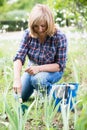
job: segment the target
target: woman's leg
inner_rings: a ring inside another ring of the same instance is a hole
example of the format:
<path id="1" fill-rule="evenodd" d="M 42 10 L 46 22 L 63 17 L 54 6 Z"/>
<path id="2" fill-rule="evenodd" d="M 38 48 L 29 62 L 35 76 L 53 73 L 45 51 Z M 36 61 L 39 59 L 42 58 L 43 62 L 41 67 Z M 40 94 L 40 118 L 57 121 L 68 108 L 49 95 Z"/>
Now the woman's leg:
<path id="1" fill-rule="evenodd" d="M 29 75 L 26 71 L 21 78 L 22 86 L 22 99 L 23 101 L 27 101 L 29 97 L 30 97 L 33 92 L 34 89 L 32 85 L 31 84 L 31 75 Z"/>
<path id="2" fill-rule="evenodd" d="M 41 72 L 33 76 L 31 76 L 31 83 L 34 88 L 38 90 L 38 89 L 42 87 L 43 88 L 47 88 L 47 93 L 49 93 L 51 88 L 52 88 L 52 84 L 56 83 L 57 82 L 62 78 L 63 72 Z"/>

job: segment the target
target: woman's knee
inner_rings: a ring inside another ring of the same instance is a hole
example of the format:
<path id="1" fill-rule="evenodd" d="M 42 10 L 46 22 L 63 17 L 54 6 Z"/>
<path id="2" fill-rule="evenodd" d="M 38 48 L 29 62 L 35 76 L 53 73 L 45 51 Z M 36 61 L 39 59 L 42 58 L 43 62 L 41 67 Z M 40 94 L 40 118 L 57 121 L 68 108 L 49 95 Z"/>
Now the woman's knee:
<path id="1" fill-rule="evenodd" d="M 39 73 L 34 76 L 32 76 L 31 81 L 32 86 L 37 89 L 39 88 L 37 87 L 44 86 L 45 85 L 47 81 L 44 74 L 44 77 L 43 75 Z"/>

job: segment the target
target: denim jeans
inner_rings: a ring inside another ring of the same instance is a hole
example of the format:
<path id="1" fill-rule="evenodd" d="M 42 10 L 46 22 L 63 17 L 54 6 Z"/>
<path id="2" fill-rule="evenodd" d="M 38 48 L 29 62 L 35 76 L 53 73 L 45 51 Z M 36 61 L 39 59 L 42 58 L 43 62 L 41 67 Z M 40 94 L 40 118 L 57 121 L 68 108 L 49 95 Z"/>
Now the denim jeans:
<path id="1" fill-rule="evenodd" d="M 40 72 L 35 75 L 30 75 L 29 73 L 25 72 L 21 78 L 22 84 L 22 96 L 21 94 L 23 101 L 27 101 L 29 97 L 30 97 L 34 90 L 34 89 L 38 90 L 40 88 L 47 88 L 47 93 L 49 93 L 51 88 L 52 88 L 52 85 L 57 82 L 62 78 L 63 74 L 63 72 Z"/>

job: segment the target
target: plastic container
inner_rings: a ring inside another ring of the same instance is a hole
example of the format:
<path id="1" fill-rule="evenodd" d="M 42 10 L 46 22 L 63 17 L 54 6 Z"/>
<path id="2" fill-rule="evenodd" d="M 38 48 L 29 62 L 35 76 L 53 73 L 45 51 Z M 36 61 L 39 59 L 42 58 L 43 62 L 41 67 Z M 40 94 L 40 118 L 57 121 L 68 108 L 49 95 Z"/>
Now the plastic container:
<path id="1" fill-rule="evenodd" d="M 74 105 L 76 102 L 76 98 L 79 84 L 77 83 L 68 83 L 66 84 L 62 84 L 54 85 L 53 88 L 53 96 L 55 103 L 55 107 L 60 103 L 59 107 L 58 108 L 58 112 L 62 111 L 61 110 L 61 105 L 62 101 L 67 107 L 69 105 L 70 106 L 70 110 L 74 111 Z"/>

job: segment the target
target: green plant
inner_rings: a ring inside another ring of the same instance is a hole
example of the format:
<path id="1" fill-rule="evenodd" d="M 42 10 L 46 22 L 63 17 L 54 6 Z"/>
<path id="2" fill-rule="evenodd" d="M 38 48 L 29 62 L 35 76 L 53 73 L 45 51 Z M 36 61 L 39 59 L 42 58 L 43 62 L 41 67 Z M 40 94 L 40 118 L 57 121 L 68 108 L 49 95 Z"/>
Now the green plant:
<path id="1" fill-rule="evenodd" d="M 54 102 L 53 98 L 47 96 L 47 94 L 45 95 L 44 106 L 44 122 L 46 126 L 47 130 L 52 130 L 53 128 L 51 122 L 52 124 L 53 119 L 54 119 L 56 114 L 57 114 L 60 103 L 55 107 L 55 100 Z"/>
<path id="2" fill-rule="evenodd" d="M 75 130 L 87 130 L 87 101 L 85 105 L 83 102 L 83 108 L 80 115 L 77 120 L 75 127 Z"/>
<path id="3" fill-rule="evenodd" d="M 26 124 L 29 113 L 35 103 L 35 99 L 33 102 L 29 107 L 28 110 L 27 109 L 25 113 L 23 116 L 22 107 L 21 109 L 21 104 L 18 102 L 14 103 L 13 106 L 12 111 L 8 104 L 5 98 L 5 107 L 6 113 L 8 117 L 9 121 L 9 130 L 13 130 L 11 129 L 18 130 L 25 130 L 25 124 Z"/>

